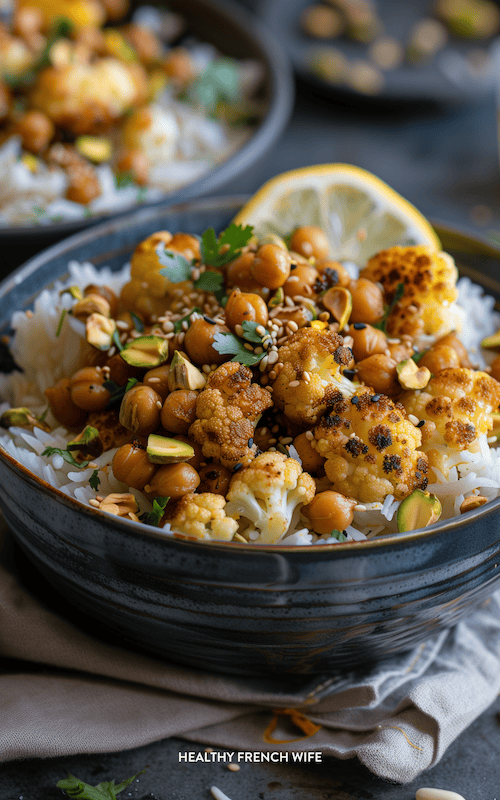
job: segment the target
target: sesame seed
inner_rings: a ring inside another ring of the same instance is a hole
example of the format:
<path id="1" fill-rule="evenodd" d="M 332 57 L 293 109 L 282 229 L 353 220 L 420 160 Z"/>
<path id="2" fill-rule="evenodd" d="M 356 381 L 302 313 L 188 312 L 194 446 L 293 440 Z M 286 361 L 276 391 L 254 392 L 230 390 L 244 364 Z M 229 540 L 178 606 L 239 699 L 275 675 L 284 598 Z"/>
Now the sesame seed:
<path id="1" fill-rule="evenodd" d="M 353 507 L 353 510 L 363 512 L 367 510 L 366 506 L 362 504 L 358 504 Z"/>
<path id="2" fill-rule="evenodd" d="M 265 372 L 266 369 L 268 364 L 268 358 L 266 354 L 261 360 L 259 364 L 259 369 L 261 372 Z"/>
<path id="3" fill-rule="evenodd" d="M 355 396 L 351 398 L 351 403 L 355 405 L 359 404 L 359 397 Z"/>
<path id="4" fill-rule="evenodd" d="M 295 305 L 293 299 L 287 296 L 286 298 L 285 296 L 285 306 L 286 304 L 289 308 L 293 308 Z"/>
<path id="5" fill-rule="evenodd" d="M 280 439 L 280 443 L 284 445 L 289 444 L 290 444 L 293 442 L 293 438 L 291 437 L 281 437 Z"/>
<path id="6" fill-rule="evenodd" d="M 269 365 L 270 364 L 275 364 L 278 360 L 278 354 L 276 350 L 272 350 L 267 356 Z"/>
<path id="7" fill-rule="evenodd" d="M 244 332 L 243 328 L 241 324 L 236 324 L 235 327 L 235 331 L 238 336 L 243 337 L 244 333 Z"/>
<path id="8" fill-rule="evenodd" d="M 182 324 L 182 329 L 185 331 L 187 331 L 189 327 L 189 325 L 187 321 L 183 321 Z"/>
<path id="9" fill-rule="evenodd" d="M 272 438 L 270 439 L 269 440 L 269 445 L 273 445 L 277 444 L 277 440 L 276 438 Z"/>
<path id="10" fill-rule="evenodd" d="M 288 323 L 288 327 L 294 332 L 296 332 L 298 329 L 298 325 L 295 321 L 291 320 Z"/>
<path id="11" fill-rule="evenodd" d="M 251 448 L 252 447 L 254 443 L 254 439 L 252 437 L 248 439 L 248 443 L 247 443 L 249 448 Z"/>
<path id="12" fill-rule="evenodd" d="M 416 425 L 416 427 L 420 428 L 424 426 L 425 424 L 425 420 L 420 420 Z"/>
<path id="13" fill-rule="evenodd" d="M 375 394 L 370 398 L 371 402 L 375 403 L 379 401 L 381 396 L 380 394 Z"/>
<path id="14" fill-rule="evenodd" d="M 116 352 L 116 346 L 115 348 L 114 346 L 109 349 L 107 354 L 109 358 L 110 357 L 113 356 Z"/>
<path id="15" fill-rule="evenodd" d="M 305 371 L 304 373 L 303 371 L 303 378 L 305 382 L 309 382 L 311 380 L 311 376 L 309 372 Z"/>
<path id="16" fill-rule="evenodd" d="M 354 377 L 355 373 L 355 370 L 351 369 L 347 369 L 343 371 L 343 376 L 350 380 Z"/>
<path id="17" fill-rule="evenodd" d="M 414 425 L 416 426 L 417 425 L 419 421 L 417 417 L 415 415 L 411 414 L 409 414 L 408 417 L 409 421 Z"/>
<path id="18" fill-rule="evenodd" d="M 238 472 L 243 466 L 243 464 L 241 463 L 237 463 L 233 468 L 233 472 Z"/>
<path id="19" fill-rule="evenodd" d="M 161 379 L 157 377 L 151 377 L 148 379 L 148 383 L 160 383 L 161 381 Z"/>
<path id="20" fill-rule="evenodd" d="M 128 330 L 128 323 L 123 320 L 117 320 L 116 323 L 116 327 L 121 330 Z"/>
<path id="21" fill-rule="evenodd" d="M 268 428 L 266 427 L 262 427 L 260 431 L 261 435 L 266 435 L 268 431 Z"/>
<path id="22" fill-rule="evenodd" d="M 261 325 L 260 325 L 256 327 L 256 333 L 262 337 L 265 336 L 266 332 L 265 328 Z"/>
<path id="23" fill-rule="evenodd" d="M 184 340 L 185 336 L 185 332 L 183 331 L 181 331 L 181 332 L 177 334 L 177 339 L 179 344 L 183 344 L 182 343 Z"/>
<path id="24" fill-rule="evenodd" d="M 293 381 L 289 383 L 289 388 L 294 388 L 299 386 L 300 385 L 300 381 L 296 380 Z"/>
<path id="25" fill-rule="evenodd" d="M 368 326 L 364 323 L 357 322 L 359 323 L 353 323 L 353 328 L 356 330 L 362 330 L 366 328 Z"/>
<path id="26" fill-rule="evenodd" d="M 314 439 L 314 436 L 312 432 L 310 431 L 306 431 L 305 434 L 305 438 L 311 441 Z"/>

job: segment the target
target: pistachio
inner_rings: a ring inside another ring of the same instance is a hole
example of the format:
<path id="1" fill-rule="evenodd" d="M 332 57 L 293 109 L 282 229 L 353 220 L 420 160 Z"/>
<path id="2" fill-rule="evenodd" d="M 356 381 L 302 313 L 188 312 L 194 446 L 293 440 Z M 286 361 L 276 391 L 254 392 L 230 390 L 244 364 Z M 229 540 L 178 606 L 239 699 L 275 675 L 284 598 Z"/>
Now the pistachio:
<path id="1" fill-rule="evenodd" d="M 439 520 L 442 512 L 442 507 L 440 501 L 435 495 L 416 489 L 407 497 L 400 504 L 397 515 L 398 528 L 399 532 L 406 532 L 420 529 L 428 526 Z"/>
<path id="2" fill-rule="evenodd" d="M 478 495 L 465 498 L 460 506 L 460 513 L 462 514 L 480 507 L 488 502 L 488 499 L 483 496 Z"/>
<path id="3" fill-rule="evenodd" d="M 109 161 L 112 155 L 112 145 L 109 138 L 85 135 L 77 138 L 75 144 L 76 148 L 80 154 L 92 162 L 96 164 Z"/>
<path id="4" fill-rule="evenodd" d="M 88 424 L 79 435 L 73 440 L 68 443 L 67 447 L 68 451 L 76 451 L 83 460 L 88 456 L 95 458 L 100 456 L 103 451 L 103 444 L 98 430 Z"/>
<path id="5" fill-rule="evenodd" d="M 268 305 L 269 309 L 275 308 L 280 305 L 284 302 L 284 291 L 282 287 L 279 287 L 269 301 Z"/>
<path id="6" fill-rule="evenodd" d="M 99 295 L 90 293 L 79 301 L 73 306 L 72 313 L 75 318 L 85 321 L 90 314 L 97 313 L 108 318 L 110 317 L 110 305 L 107 300 Z"/>
<path id="7" fill-rule="evenodd" d="M 351 294 L 345 287 L 335 286 L 326 291 L 322 298 L 322 302 L 325 308 L 330 312 L 333 317 L 339 324 L 339 330 L 341 331 L 347 323 L 352 311 L 352 298 Z"/>
<path id="8" fill-rule="evenodd" d="M 36 427 L 48 432 L 51 430 L 50 426 L 42 420 L 37 418 L 28 408 L 24 407 L 10 408 L 2 414 L 0 418 L 0 427 L 7 428 L 14 426 L 32 430 Z"/>
<path id="9" fill-rule="evenodd" d="M 86 336 L 88 343 L 100 350 L 108 350 L 111 346 L 113 340 L 113 336 L 116 330 L 116 322 L 99 313 L 93 313 L 87 317 L 86 324 Z"/>
<path id="10" fill-rule="evenodd" d="M 484 348 L 490 348 L 492 349 L 500 347 L 500 328 L 496 333 L 482 340 L 481 345 Z"/>
<path id="11" fill-rule="evenodd" d="M 194 456 L 194 448 L 187 443 L 173 438 L 161 436 L 156 434 L 149 434 L 146 451 L 149 461 L 155 464 L 161 464 L 176 463 L 188 460 Z"/>
<path id="12" fill-rule="evenodd" d="M 204 388 L 206 384 L 206 376 L 186 358 L 184 354 L 176 350 L 171 362 L 167 378 L 168 388 L 170 392 L 180 389 L 199 390 Z"/>
<path id="13" fill-rule="evenodd" d="M 136 338 L 124 347 L 120 354 L 123 359 L 130 365 L 136 367 L 148 368 L 149 369 L 160 365 L 167 361 L 169 349 L 169 345 L 168 340 L 158 336 L 150 335 Z"/>
<path id="14" fill-rule="evenodd" d="M 431 372 L 426 366 L 420 367 L 410 358 L 397 364 L 396 368 L 399 383 L 403 388 L 411 390 L 414 389 L 422 389 L 426 387 L 431 377 Z"/>

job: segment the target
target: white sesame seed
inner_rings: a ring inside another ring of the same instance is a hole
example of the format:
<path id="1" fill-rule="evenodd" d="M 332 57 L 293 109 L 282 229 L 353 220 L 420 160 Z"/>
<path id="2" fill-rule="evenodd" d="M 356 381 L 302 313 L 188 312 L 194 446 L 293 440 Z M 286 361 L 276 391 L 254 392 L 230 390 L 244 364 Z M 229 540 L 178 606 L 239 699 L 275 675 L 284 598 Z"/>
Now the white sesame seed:
<path id="1" fill-rule="evenodd" d="M 409 414 L 408 417 L 409 421 L 412 422 L 413 425 L 417 425 L 419 423 L 419 419 L 414 415 L 413 414 Z"/>
<path id="2" fill-rule="evenodd" d="M 256 327 L 256 333 L 262 337 L 264 337 L 266 333 L 266 332 L 265 328 L 261 325 L 260 325 Z"/>
<path id="3" fill-rule="evenodd" d="M 126 321 L 122 320 L 117 320 L 116 323 L 116 327 L 121 330 L 128 330 L 129 325 L 128 324 Z"/>
<path id="4" fill-rule="evenodd" d="M 299 386 L 300 385 L 300 381 L 299 380 L 295 380 L 289 383 L 289 388 L 294 388 Z"/>
<path id="5" fill-rule="evenodd" d="M 274 438 L 269 439 L 269 445 L 273 445 L 277 444 L 277 439 L 273 437 Z"/>
<path id="6" fill-rule="evenodd" d="M 273 364 L 275 364 L 278 360 L 278 354 L 276 350 L 271 350 L 268 354 L 267 359 L 268 357 L 268 363 L 272 365 Z"/>
<path id="7" fill-rule="evenodd" d="M 296 332 L 298 329 L 298 325 L 295 321 L 291 320 L 288 323 L 288 327 L 293 331 L 291 332 Z"/>
<path id="8" fill-rule="evenodd" d="M 268 364 L 268 359 L 267 354 L 260 362 L 259 366 L 259 370 L 263 373 L 266 369 Z"/>
<path id="9" fill-rule="evenodd" d="M 281 437 L 280 439 L 280 443 L 284 445 L 289 444 L 290 444 L 293 442 L 293 438 L 291 437 Z"/>

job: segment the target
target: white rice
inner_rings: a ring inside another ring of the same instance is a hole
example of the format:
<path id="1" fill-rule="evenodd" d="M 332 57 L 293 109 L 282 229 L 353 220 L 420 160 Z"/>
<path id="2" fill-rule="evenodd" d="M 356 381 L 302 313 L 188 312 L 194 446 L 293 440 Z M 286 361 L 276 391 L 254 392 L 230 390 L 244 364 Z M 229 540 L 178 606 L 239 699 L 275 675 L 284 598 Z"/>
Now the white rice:
<path id="1" fill-rule="evenodd" d="M 68 278 L 64 281 L 57 281 L 35 299 L 32 314 L 13 312 L 11 323 L 14 333 L 10 346 L 13 357 L 23 371 L 0 375 L 0 414 L 10 407 L 27 406 L 36 414 L 43 413 L 47 404 L 43 392 L 60 378 L 71 374 L 78 369 L 85 344 L 84 327 L 67 315 L 58 338 L 56 332 L 62 309 L 72 306 L 68 294 L 59 295 L 62 289 L 75 285 L 82 289 L 90 283 L 105 284 L 118 293 L 130 276 L 129 264 L 119 272 L 111 272 L 108 267 L 97 270 L 92 264 L 73 261 L 68 264 Z M 103 497 L 112 492 L 130 492 L 136 497 L 141 513 L 152 511 L 151 504 L 142 493 L 116 480 L 110 468 L 116 449 L 105 452 L 85 469 L 77 470 L 57 454 L 44 458 L 40 455 L 48 446 L 65 449 L 70 437 L 48 412 L 47 420 L 54 428 L 50 433 L 37 428 L 32 431 L 14 427 L 0 434 L 0 447 L 31 471 L 66 494 L 86 505 L 97 494 L 87 482 L 96 468 L 101 482 L 97 493 Z M 456 516 L 465 497 L 480 494 L 491 500 L 500 495 L 500 448 L 491 448 L 484 433 L 473 444 L 469 450 L 454 453 L 442 448 L 447 456 L 448 477 L 434 469 L 437 480 L 426 488 L 439 498 L 443 507 L 442 520 Z M 465 322 L 461 336 L 468 349 L 474 353 L 478 363 L 484 364 L 480 351 L 480 341 L 500 327 L 500 316 L 494 310 L 494 299 L 482 294 L 482 289 L 467 278 L 461 278 L 458 283 L 460 304 L 465 311 Z M 396 533 L 399 502 L 389 494 L 382 503 L 362 503 L 355 508 L 353 524 L 346 529 L 347 541 L 369 539 L 384 533 Z M 282 543 L 286 545 L 336 544 L 338 540 L 333 537 L 319 538 L 305 527 L 306 519 L 298 519 Z M 167 526 L 159 530 L 168 536 L 173 533 Z"/>

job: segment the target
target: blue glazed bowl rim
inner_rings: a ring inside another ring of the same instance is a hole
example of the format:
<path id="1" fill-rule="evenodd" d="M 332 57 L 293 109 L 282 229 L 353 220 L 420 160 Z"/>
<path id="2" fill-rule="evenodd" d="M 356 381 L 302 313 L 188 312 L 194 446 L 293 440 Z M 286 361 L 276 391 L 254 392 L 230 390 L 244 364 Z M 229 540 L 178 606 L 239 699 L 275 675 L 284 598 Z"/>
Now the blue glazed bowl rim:
<path id="1" fill-rule="evenodd" d="M 0 457 L 11 470 L 38 487 L 42 491 L 79 512 L 105 518 L 106 524 L 123 532 L 125 526 L 129 533 L 140 538 L 146 536 L 161 540 L 170 546 L 197 547 L 202 546 L 221 549 L 236 548 L 243 553 L 278 553 L 296 554 L 325 552 L 329 554 L 343 551 L 367 553 L 374 548 L 384 547 L 390 549 L 403 543 L 420 542 L 429 537 L 487 519 L 500 510 L 500 496 L 478 508 L 447 520 L 439 521 L 423 529 L 409 532 L 388 534 L 368 540 L 317 545 L 250 544 L 201 540 L 196 541 L 181 539 L 161 533 L 160 530 L 142 523 L 115 517 L 91 506 L 86 506 L 63 492 L 32 472 L 3 449 L 0 444 Z M 125 216 L 116 217 L 79 232 L 44 250 L 8 275 L 0 284 L 0 297 L 26 281 L 40 267 L 76 247 L 99 238 L 118 228 L 129 227 L 156 217 L 163 213 L 184 213 L 198 210 L 225 209 L 235 213 L 248 200 L 248 196 L 231 196 L 201 198 L 174 205 L 167 204 L 138 209 Z M 500 260 L 500 249 L 479 237 L 464 233 L 459 229 L 441 222 L 434 224 L 440 240 L 443 236 L 468 247 L 468 252 L 476 252 Z M 493 290 L 500 294 L 500 283 L 469 267 L 461 271 L 487 289 Z"/>

